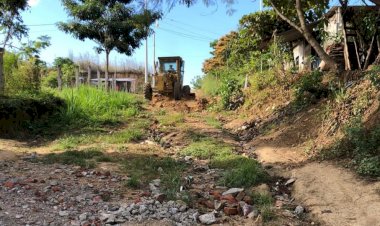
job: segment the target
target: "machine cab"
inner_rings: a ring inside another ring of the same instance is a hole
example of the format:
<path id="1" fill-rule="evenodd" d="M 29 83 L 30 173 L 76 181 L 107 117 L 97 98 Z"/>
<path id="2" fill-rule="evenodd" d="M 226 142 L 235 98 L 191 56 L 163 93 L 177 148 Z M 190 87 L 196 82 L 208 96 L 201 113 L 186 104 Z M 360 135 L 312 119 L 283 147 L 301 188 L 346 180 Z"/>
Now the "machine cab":
<path id="1" fill-rule="evenodd" d="M 175 81 L 180 83 L 182 87 L 183 82 L 184 72 L 184 62 L 181 57 L 177 56 L 175 57 L 159 57 L 159 76 L 172 76 Z"/>

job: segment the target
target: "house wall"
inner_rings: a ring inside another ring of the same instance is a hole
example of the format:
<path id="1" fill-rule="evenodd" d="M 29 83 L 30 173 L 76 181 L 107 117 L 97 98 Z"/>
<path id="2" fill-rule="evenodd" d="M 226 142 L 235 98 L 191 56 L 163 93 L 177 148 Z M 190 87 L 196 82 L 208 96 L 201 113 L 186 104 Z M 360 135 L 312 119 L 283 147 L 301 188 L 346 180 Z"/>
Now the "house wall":
<path id="1" fill-rule="evenodd" d="M 293 53 L 294 60 L 296 68 L 297 67 L 298 67 L 299 71 L 307 70 L 311 68 L 310 58 L 311 56 L 311 46 L 307 44 L 306 43 L 306 42 L 302 40 L 303 41 L 299 41 L 294 44 Z"/>
<path id="2" fill-rule="evenodd" d="M 333 44 L 338 41 L 342 41 L 343 37 L 343 19 L 341 13 L 341 8 L 339 7 L 334 15 L 329 18 L 327 25 L 324 26 L 324 30 L 328 33 L 328 37 L 324 43 L 323 42 L 323 46 L 325 49 L 329 46 Z"/>

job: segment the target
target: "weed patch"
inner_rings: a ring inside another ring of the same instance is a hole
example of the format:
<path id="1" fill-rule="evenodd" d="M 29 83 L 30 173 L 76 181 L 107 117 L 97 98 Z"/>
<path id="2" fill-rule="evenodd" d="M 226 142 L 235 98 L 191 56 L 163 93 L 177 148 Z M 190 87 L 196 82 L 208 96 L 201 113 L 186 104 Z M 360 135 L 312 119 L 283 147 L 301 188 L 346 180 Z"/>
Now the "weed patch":
<path id="1" fill-rule="evenodd" d="M 99 161 L 101 157 L 104 157 L 104 153 L 100 150 L 96 148 L 90 148 L 85 150 L 79 151 L 71 151 L 73 150 L 66 151 L 62 153 L 53 153 L 49 154 L 44 157 L 43 156 L 42 162 L 48 164 L 52 164 L 57 163 L 71 165 L 77 165 L 86 168 L 94 168 L 96 165 L 96 158 L 100 158 L 98 159 Z"/>
<path id="2" fill-rule="evenodd" d="M 249 159 L 233 153 L 232 147 L 219 141 L 215 140 L 209 138 L 194 142 L 184 149 L 182 150 L 181 155 L 190 155 L 197 158 L 202 159 L 206 159 L 210 160 L 210 167 L 216 168 L 225 169 L 225 172 L 220 180 L 220 184 L 230 187 L 247 187 L 261 183 L 265 182 L 268 178 L 268 177 L 264 170 L 258 162 L 252 159 Z"/>
<path id="3" fill-rule="evenodd" d="M 220 129 L 222 128 L 222 126 L 221 122 L 214 117 L 210 116 L 208 116 L 205 118 L 205 122 L 209 125 L 215 128 Z"/>
<path id="4" fill-rule="evenodd" d="M 180 152 L 183 155 L 190 155 L 197 158 L 202 159 L 212 159 L 218 156 L 227 156 L 232 154 L 232 147 L 212 139 L 203 139 L 192 143 Z"/>
<path id="5" fill-rule="evenodd" d="M 184 115 L 182 113 L 178 113 L 168 114 L 165 113 L 164 115 L 158 115 L 157 118 L 160 124 L 163 126 L 173 127 L 180 123 L 183 123 L 185 119 Z"/>

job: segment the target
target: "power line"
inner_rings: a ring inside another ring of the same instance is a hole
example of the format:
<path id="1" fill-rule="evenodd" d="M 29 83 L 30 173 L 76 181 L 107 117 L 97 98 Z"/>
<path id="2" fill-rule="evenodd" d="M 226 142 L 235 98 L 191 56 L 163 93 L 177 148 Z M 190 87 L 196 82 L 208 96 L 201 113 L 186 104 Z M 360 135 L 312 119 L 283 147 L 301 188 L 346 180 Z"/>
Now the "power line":
<path id="1" fill-rule="evenodd" d="M 181 24 L 186 26 L 191 27 L 195 29 L 201 30 L 215 35 L 222 36 L 222 34 L 216 33 L 204 28 L 199 27 L 189 24 L 170 18 L 166 18 L 169 20 L 176 23 Z"/>
<path id="2" fill-rule="evenodd" d="M 180 32 L 164 28 L 160 27 L 157 29 L 161 29 L 160 30 L 168 32 L 176 35 L 179 36 L 186 38 L 187 38 L 198 41 L 209 42 L 214 41 L 211 39 L 206 38 L 193 35 Z"/>
<path id="3" fill-rule="evenodd" d="M 200 33 L 194 32 L 188 29 L 184 28 L 180 26 L 171 24 L 165 21 L 162 22 L 172 27 L 174 27 L 189 33 L 193 35 L 194 35 L 208 39 L 213 40 L 217 39 L 218 38 L 213 38 L 202 34 Z"/>

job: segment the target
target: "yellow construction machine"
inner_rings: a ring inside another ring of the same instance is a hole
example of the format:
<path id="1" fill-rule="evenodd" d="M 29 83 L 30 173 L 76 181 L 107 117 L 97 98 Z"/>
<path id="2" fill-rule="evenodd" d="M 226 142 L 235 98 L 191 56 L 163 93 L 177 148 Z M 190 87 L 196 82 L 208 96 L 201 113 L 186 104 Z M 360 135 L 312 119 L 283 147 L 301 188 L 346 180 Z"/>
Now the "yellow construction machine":
<path id="1" fill-rule="evenodd" d="M 158 64 L 159 68 L 158 73 L 152 75 L 151 82 L 145 84 L 144 89 L 144 97 L 149 100 L 152 100 L 153 93 L 158 93 L 167 96 L 172 97 L 176 100 L 179 100 L 183 97 L 191 96 L 190 95 L 191 90 L 189 85 L 183 86 L 184 72 L 184 62 L 182 58 L 178 56 L 171 57 L 159 57 L 158 60 L 159 60 Z"/>

